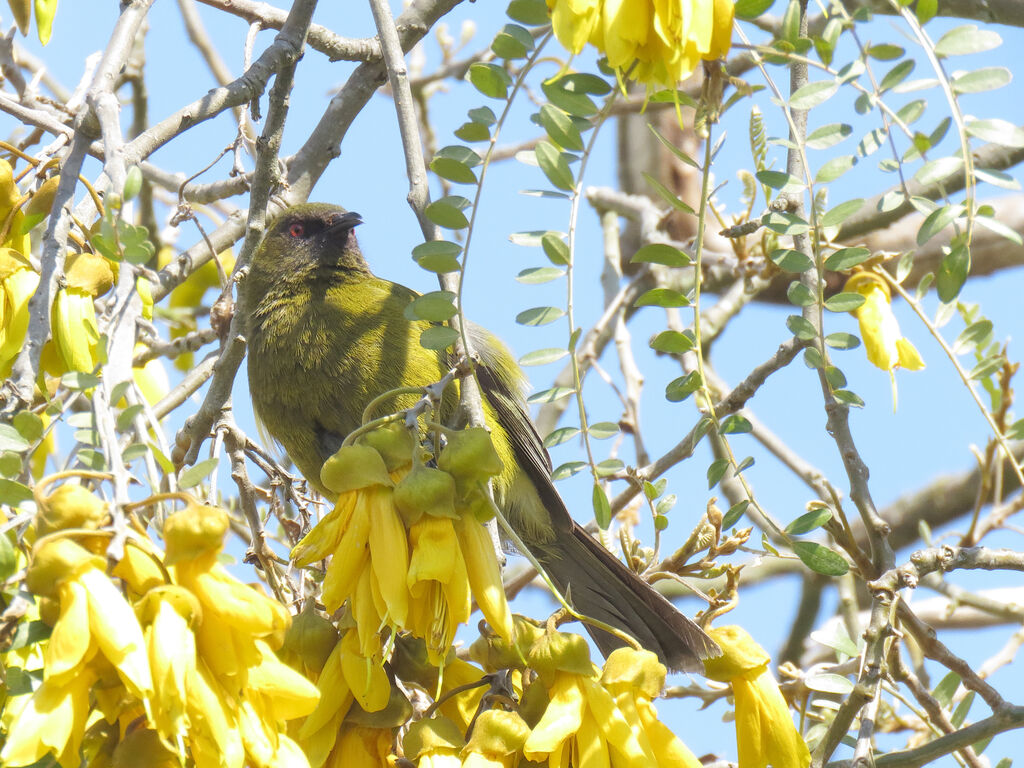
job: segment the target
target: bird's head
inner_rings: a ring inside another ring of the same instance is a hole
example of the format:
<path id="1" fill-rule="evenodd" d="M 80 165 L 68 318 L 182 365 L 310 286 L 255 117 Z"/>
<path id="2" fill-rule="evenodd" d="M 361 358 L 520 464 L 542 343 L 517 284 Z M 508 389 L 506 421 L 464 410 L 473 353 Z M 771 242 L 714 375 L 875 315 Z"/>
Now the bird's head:
<path id="1" fill-rule="evenodd" d="M 339 206 L 321 203 L 305 203 L 285 209 L 268 225 L 262 244 L 253 258 L 252 268 L 269 275 L 276 275 L 282 278 L 305 276 L 323 270 L 343 270 L 369 272 L 352 230 L 363 221 L 358 213 L 348 211 Z"/>

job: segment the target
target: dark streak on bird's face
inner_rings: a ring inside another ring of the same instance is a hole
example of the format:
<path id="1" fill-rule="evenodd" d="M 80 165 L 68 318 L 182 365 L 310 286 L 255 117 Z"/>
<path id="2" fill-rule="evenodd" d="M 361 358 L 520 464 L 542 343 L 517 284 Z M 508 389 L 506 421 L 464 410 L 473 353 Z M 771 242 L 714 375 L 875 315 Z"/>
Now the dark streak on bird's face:
<path id="1" fill-rule="evenodd" d="M 280 261 L 275 264 L 262 264 L 263 268 L 286 279 L 292 276 L 314 272 L 342 270 L 368 271 L 353 231 L 362 221 L 360 214 L 335 206 L 316 204 L 305 204 L 291 209 L 273 221 L 267 232 L 265 243 L 273 242 L 275 247 L 263 249 L 265 253 L 275 253 Z"/>

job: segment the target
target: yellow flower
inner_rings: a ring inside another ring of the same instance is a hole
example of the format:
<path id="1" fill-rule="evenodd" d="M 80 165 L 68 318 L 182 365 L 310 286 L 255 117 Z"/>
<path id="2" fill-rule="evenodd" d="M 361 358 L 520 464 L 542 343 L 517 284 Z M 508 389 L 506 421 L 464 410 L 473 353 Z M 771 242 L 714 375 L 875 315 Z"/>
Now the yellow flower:
<path id="1" fill-rule="evenodd" d="M 78 766 L 78 755 L 90 711 L 89 702 L 89 691 L 95 679 L 95 674 L 85 669 L 81 673 L 62 682 L 47 680 L 36 690 L 7 730 L 7 738 L 0 755 L 0 764 L 12 767 L 32 765 L 52 753 L 63 766 Z"/>
<path id="2" fill-rule="evenodd" d="M 891 309 L 891 295 L 887 283 L 880 277 L 869 272 L 858 272 L 849 279 L 843 288 L 844 292 L 855 292 L 865 297 L 864 304 L 852 311 L 858 321 L 868 360 L 881 369 L 889 372 L 892 384 L 894 412 L 896 407 L 897 393 L 894 371 L 898 366 L 910 371 L 923 369 L 925 365 L 920 355 L 911 342 L 902 336 L 896 318 Z"/>
<path id="3" fill-rule="evenodd" d="M 98 355 L 100 338 L 93 301 L 97 297 L 109 291 L 114 281 L 113 269 L 106 259 L 96 254 L 80 253 L 68 258 L 65 268 L 65 287 L 58 291 L 52 307 L 51 326 L 55 344 L 65 371 L 92 372 L 98 363 Z"/>
<path id="4" fill-rule="evenodd" d="M 683 3 L 654 0 L 547 0 L 556 37 L 571 53 L 578 54 L 588 41 L 607 56 L 609 65 L 625 76 L 649 86 L 673 87 L 692 73 L 700 61 L 724 58 L 730 47 L 734 11 L 733 0 L 688 0 Z"/>
<path id="5" fill-rule="evenodd" d="M 326 462 L 320 476 L 325 486 L 338 494 L 334 508 L 291 551 L 296 565 L 300 567 L 331 557 L 320 594 L 327 612 L 334 613 L 346 600 L 358 634 L 360 654 L 367 659 L 381 655 L 380 631 L 386 627 L 407 631 L 426 640 L 432 663 L 439 663 L 447 654 L 458 626 L 469 619 L 472 595 L 488 621 L 502 637 L 512 638 L 513 625 L 492 543 L 474 515 L 455 495 L 460 480 L 470 491 L 501 465 L 488 460 L 494 450 L 486 433 L 469 430 L 453 433 L 436 469 L 425 467 L 421 459 L 412 463 L 409 435 L 403 428 L 404 442 L 388 430 L 376 430 L 365 436 L 375 440 L 374 447 L 364 443 L 345 446 Z"/>
<path id="6" fill-rule="evenodd" d="M 66 682 L 79 675 L 92 654 L 98 651 L 116 668 L 119 677 L 133 695 L 144 700 L 151 695 L 153 687 L 143 634 L 132 608 L 104 572 L 105 561 L 67 538 L 46 539 L 37 548 L 27 572 L 27 583 L 33 594 L 58 597 L 60 613 L 45 651 L 45 679 L 55 683 Z"/>
<path id="7" fill-rule="evenodd" d="M 540 721 L 535 725 L 523 747 L 523 754 L 528 760 L 540 761 L 547 758 L 550 766 L 608 764 L 614 754 L 616 765 L 622 768 L 648 768 L 659 763 L 634 709 L 631 720 L 596 676 L 596 670 L 590 662 L 588 646 L 582 636 L 565 633 L 549 633 L 538 640 L 530 650 L 528 662 L 538 673 L 547 690 L 549 701 Z"/>
<path id="8" fill-rule="evenodd" d="M 392 754 L 393 733 L 391 729 L 375 728 L 345 724 L 340 729 L 337 747 L 326 764 L 326 768 L 389 768 L 392 762 L 389 758 Z"/>
<path id="9" fill-rule="evenodd" d="M 735 717 L 739 768 L 766 768 L 769 764 L 777 768 L 806 768 L 810 762 L 810 755 L 806 744 L 794 726 L 787 704 L 768 666 L 771 657 L 738 625 L 712 629 L 709 633 L 722 649 L 722 657 L 703 661 L 707 676 L 712 679 L 730 683 L 733 689 L 736 710 Z"/>
<path id="10" fill-rule="evenodd" d="M 865 297 L 865 302 L 852 312 L 858 320 L 868 359 L 879 368 L 888 371 L 901 367 L 911 370 L 921 370 L 926 366 L 912 343 L 901 335 L 897 320 L 891 309 L 891 294 L 888 286 L 883 279 L 869 272 L 859 272 L 851 277 L 843 288 L 843 292 L 855 292 Z"/>
<path id="11" fill-rule="evenodd" d="M 9 376 L 15 359 L 23 346 L 28 325 L 28 302 L 38 286 L 39 277 L 25 256 L 10 248 L 0 248 L 0 372 L 5 377 Z"/>
<path id="12" fill-rule="evenodd" d="M 156 588 L 147 593 L 141 608 L 144 621 L 149 620 L 144 632 L 156 691 L 153 724 L 165 743 L 176 745 L 178 754 L 184 757 L 184 741 L 189 728 L 187 687 L 196 675 L 196 645 L 192 627 L 202 621 L 202 612 L 198 602 L 191 592 L 181 587 L 170 585 Z"/>
<path id="13" fill-rule="evenodd" d="M 601 680 L 603 685 L 613 696 L 616 704 L 635 730 L 638 722 L 644 738 L 656 757 L 658 768 L 701 768 L 701 763 L 674 733 L 658 719 L 652 700 L 660 694 L 665 682 L 666 669 L 658 660 L 656 655 L 648 651 L 637 651 L 630 648 L 619 648 L 610 654 L 605 663 Z"/>

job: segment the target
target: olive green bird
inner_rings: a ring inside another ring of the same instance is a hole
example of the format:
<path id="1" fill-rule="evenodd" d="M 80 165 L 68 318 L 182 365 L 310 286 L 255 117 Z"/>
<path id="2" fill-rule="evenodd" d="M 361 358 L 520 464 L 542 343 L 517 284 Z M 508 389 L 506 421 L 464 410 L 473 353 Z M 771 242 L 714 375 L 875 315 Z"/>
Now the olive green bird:
<path id="1" fill-rule="evenodd" d="M 430 323 L 408 319 L 405 310 L 418 293 L 372 275 L 352 231 L 362 221 L 358 214 L 330 204 L 302 204 L 285 210 L 269 226 L 240 289 L 247 322 L 249 386 L 256 416 L 313 486 L 324 492 L 319 473 L 324 461 L 338 450 L 345 436 L 360 426 L 364 407 L 379 394 L 401 387 L 432 384 L 442 378 L 453 362 L 450 354 L 424 349 L 418 339 Z M 696 669 L 700 660 L 718 655 L 721 650 L 706 634 L 574 522 L 550 480 L 551 462 L 527 413 L 524 397 L 526 380 L 507 348 L 485 329 L 470 326 L 471 343 L 481 360 L 476 372 L 484 398 L 485 417 L 504 470 L 493 481 L 494 500 L 526 546 L 577 611 L 627 632 L 673 669 Z M 589 630 L 604 655 L 624 643 L 610 633 Z M 392 411 L 412 405 L 413 399 L 396 397 Z"/>

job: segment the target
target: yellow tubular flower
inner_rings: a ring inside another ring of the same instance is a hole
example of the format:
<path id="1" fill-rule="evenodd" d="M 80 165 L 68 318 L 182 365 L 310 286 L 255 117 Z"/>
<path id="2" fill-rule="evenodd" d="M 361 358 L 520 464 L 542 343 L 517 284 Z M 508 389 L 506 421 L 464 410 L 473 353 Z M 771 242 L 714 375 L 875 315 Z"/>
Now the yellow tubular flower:
<path id="1" fill-rule="evenodd" d="M 336 747 L 327 763 L 327 768 L 389 768 L 389 757 L 392 753 L 393 734 L 391 730 L 351 725 L 346 724 L 341 727 Z"/>
<path id="2" fill-rule="evenodd" d="M 843 292 L 855 292 L 865 297 L 865 302 L 852 313 L 857 317 L 869 362 L 884 370 L 891 371 L 897 367 L 903 367 L 909 370 L 918 370 L 925 367 L 920 355 L 910 342 L 901 335 L 897 320 L 891 309 L 891 294 L 885 280 L 871 273 L 861 272 L 852 276 L 843 288 Z"/>
<path id="3" fill-rule="evenodd" d="M 175 746 L 178 754 L 184 759 L 184 741 L 189 728 L 187 685 L 196 675 L 196 645 L 192 627 L 202 621 L 202 613 L 198 601 L 188 590 L 172 585 L 153 589 L 147 594 L 141 606 L 141 614 L 149 623 L 145 630 L 146 643 L 156 691 L 153 715 L 153 723 L 162 739 L 168 744 Z"/>
<path id="4" fill-rule="evenodd" d="M 453 722 L 443 717 L 433 717 L 428 719 L 417 720 L 411 724 L 403 740 L 403 750 L 406 758 L 415 762 L 418 768 L 461 768 L 462 762 L 459 753 L 463 745 L 462 733 Z"/>
<path id="5" fill-rule="evenodd" d="M 692 73 L 700 61 L 724 58 L 730 49 L 734 13 L 733 0 L 686 0 L 682 2 L 663 0 L 547 0 L 556 37 L 562 45 L 574 54 L 579 53 L 587 40 L 608 57 L 608 63 L 622 74 L 649 87 L 673 87 Z"/>
<path id="6" fill-rule="evenodd" d="M 152 694 L 153 686 L 142 631 L 131 607 L 103 571 L 104 561 L 66 537 L 46 540 L 35 552 L 27 573 L 28 586 L 36 595 L 51 596 L 56 592 L 60 606 L 60 616 L 54 626 L 53 634 L 45 654 L 45 675 L 55 683 L 68 681 L 81 673 L 92 643 L 117 671 L 118 676 L 133 695 L 144 700 Z"/>
<path id="7" fill-rule="evenodd" d="M 470 586 L 475 599 L 489 625 L 497 634 L 508 642 L 512 642 L 514 631 L 511 613 L 509 608 L 493 543 L 485 528 L 469 515 L 463 515 L 454 523 L 460 549 L 465 562 Z"/>
<path id="8" fill-rule="evenodd" d="M 0 372 L 5 377 L 9 376 L 15 359 L 23 346 L 28 325 L 28 302 L 38 286 L 39 276 L 25 257 L 19 252 L 9 248 L 0 248 Z"/>
<path id="9" fill-rule="evenodd" d="M 606 660 L 602 676 L 602 684 L 613 695 L 616 704 L 630 723 L 640 723 L 644 735 L 657 761 L 658 768 L 701 768 L 701 763 L 673 732 L 658 719 L 652 700 L 660 694 L 665 682 L 666 669 L 657 659 L 656 655 L 647 651 L 637 651 L 630 648 L 621 648 L 612 652 Z"/>
<path id="10" fill-rule="evenodd" d="M 768 668 L 770 657 L 751 637 L 745 630 L 735 625 L 712 629 L 709 633 L 722 649 L 723 655 L 717 658 L 703 661 L 708 678 L 732 684 L 736 710 L 735 715 L 739 768 L 766 768 L 769 764 L 777 768 L 806 768 L 810 762 L 810 755 L 806 744 L 794 726 L 787 704 L 780 691 L 777 683 Z"/>
<path id="11" fill-rule="evenodd" d="M 84 669 L 80 674 L 60 683 L 45 680 L 33 694 L 7 731 L 7 738 L 0 755 L 0 763 L 13 768 L 35 764 L 52 753 L 65 766 L 79 765 L 78 755 L 90 711 L 89 702 L 89 691 L 95 679 L 95 674 Z"/>
<path id="12" fill-rule="evenodd" d="M 429 657 L 432 663 L 439 664 L 447 653 L 459 624 L 468 621 L 471 609 L 471 604 L 466 566 L 458 542 L 451 518 L 425 515 L 409 529 L 412 552 L 407 578 L 408 588 L 414 602 L 416 622 L 411 622 L 410 628 L 414 635 L 422 637 L 426 640 Z"/>
<path id="13" fill-rule="evenodd" d="M 616 768 L 646 768 L 657 765 L 657 759 L 634 710 L 632 719 L 618 706 L 612 695 L 597 679 L 585 640 L 581 636 L 562 633 L 552 633 L 539 639 L 530 650 L 529 661 L 548 690 L 549 701 L 543 715 L 525 742 L 523 753 L 527 759 L 538 761 L 547 758 L 550 766 L 577 765 L 607 765 L 614 755 Z"/>

